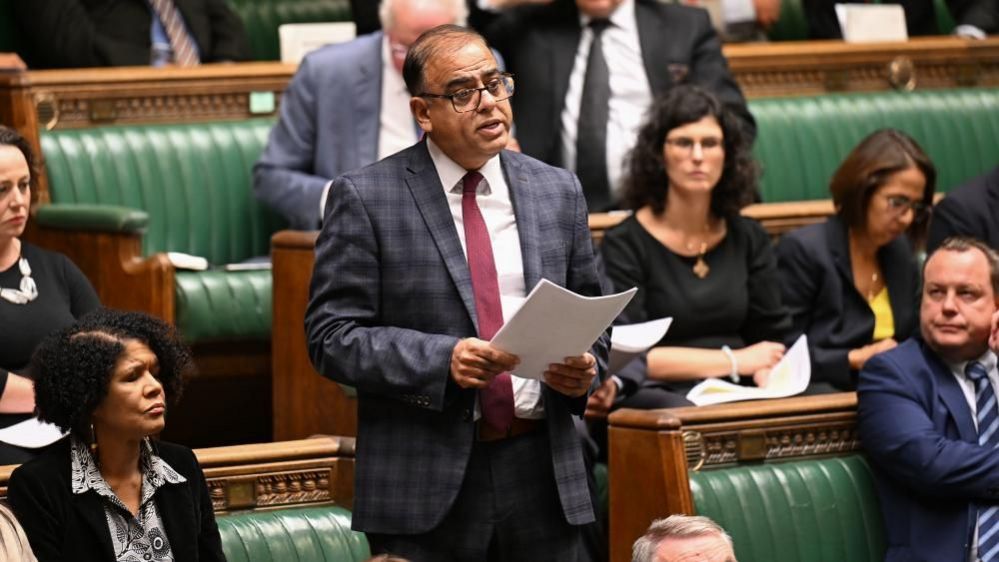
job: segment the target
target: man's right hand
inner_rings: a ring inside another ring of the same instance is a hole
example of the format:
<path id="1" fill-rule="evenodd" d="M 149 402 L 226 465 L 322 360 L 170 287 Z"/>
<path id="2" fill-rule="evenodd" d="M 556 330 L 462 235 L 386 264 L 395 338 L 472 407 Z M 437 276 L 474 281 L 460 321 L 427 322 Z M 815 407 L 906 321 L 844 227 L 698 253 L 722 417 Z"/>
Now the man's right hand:
<path id="1" fill-rule="evenodd" d="M 519 358 L 515 355 L 500 350 L 492 346 L 489 342 L 476 338 L 467 338 L 459 341 L 453 350 L 450 363 L 451 378 L 462 388 L 468 388 L 478 389 L 485 388 L 494 377 L 504 372 L 512 372 L 519 363 Z"/>

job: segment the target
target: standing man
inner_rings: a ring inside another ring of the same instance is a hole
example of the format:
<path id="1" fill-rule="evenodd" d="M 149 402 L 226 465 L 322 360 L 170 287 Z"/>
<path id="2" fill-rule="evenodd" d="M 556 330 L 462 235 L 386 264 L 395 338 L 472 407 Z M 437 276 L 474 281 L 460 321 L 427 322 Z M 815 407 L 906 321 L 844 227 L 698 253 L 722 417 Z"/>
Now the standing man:
<path id="1" fill-rule="evenodd" d="M 944 241 L 925 263 L 920 318 L 921 335 L 868 360 L 860 374 L 858 388 L 858 430 L 864 446 L 874 466 L 888 543 L 886 561 L 927 562 L 995 562 L 999 557 L 999 417 L 996 399 L 997 384 L 996 353 L 988 347 L 992 319 L 999 303 L 999 255 L 977 240 L 957 237 Z"/>
<path id="2" fill-rule="evenodd" d="M 602 336 L 587 353 L 550 366 L 542 381 L 511 377 L 519 359 L 487 343 L 502 323 L 504 308 L 511 297 L 523 297 L 542 277 L 584 295 L 600 294 L 582 193 L 572 174 L 504 149 L 509 137 L 514 80 L 502 72 L 482 37 L 464 27 L 442 26 L 425 33 L 410 48 L 403 67 L 413 115 L 427 135 L 423 142 L 368 167 L 336 178 L 319 240 L 306 323 L 311 358 L 321 374 L 358 388 L 359 414 L 353 528 L 366 532 L 374 553 L 393 552 L 417 561 L 576 560 L 581 525 L 595 521 L 579 441 L 571 417 L 583 414 L 588 392 L 599 385 L 597 363 L 603 366 L 609 338 Z"/>
<path id="3" fill-rule="evenodd" d="M 549 5 L 523 6 L 508 11 L 491 25 L 487 35 L 518 80 L 518 96 L 513 100 L 518 139 L 524 153 L 576 172 L 582 184 L 591 212 L 616 208 L 624 155 L 634 146 L 637 133 L 653 98 L 680 83 L 700 84 L 737 113 L 755 135 L 755 126 L 740 90 L 730 72 L 706 10 L 652 0 L 556 0 Z"/>
<path id="4" fill-rule="evenodd" d="M 306 56 L 282 98 L 279 121 L 272 130 L 266 148 L 254 168 L 254 188 L 257 198 L 286 218 L 293 229 L 310 230 L 319 228 L 326 198 L 333 178 L 345 172 L 365 166 L 412 145 L 418 140 L 420 132 L 409 111 L 409 95 L 402 77 L 402 67 L 408 47 L 426 30 L 447 23 L 465 25 L 467 11 L 464 0 L 381 0 L 379 14 L 384 31 L 362 36 L 350 42 L 324 47 Z"/>

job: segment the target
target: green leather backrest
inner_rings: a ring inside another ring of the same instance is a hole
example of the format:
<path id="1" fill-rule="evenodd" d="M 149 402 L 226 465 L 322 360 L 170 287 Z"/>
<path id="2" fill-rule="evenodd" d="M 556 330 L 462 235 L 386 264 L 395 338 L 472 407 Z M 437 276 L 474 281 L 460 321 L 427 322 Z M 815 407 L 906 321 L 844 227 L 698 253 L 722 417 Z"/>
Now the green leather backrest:
<path id="1" fill-rule="evenodd" d="M 885 549 L 882 520 L 871 470 L 860 454 L 843 457 L 708 470 L 691 474 L 690 485 L 696 511 L 716 521 L 732 536 L 739 562 L 881 562 Z"/>
<path id="2" fill-rule="evenodd" d="M 282 24 L 291 23 L 331 22 L 353 21 L 349 0 L 228 0 L 230 5 L 243 21 L 250 45 L 252 58 L 256 60 L 280 60 L 280 45 L 277 28 Z"/>
<path id="3" fill-rule="evenodd" d="M 778 20 L 767 32 L 768 39 L 775 41 L 806 40 L 809 38 L 809 34 L 808 23 L 805 16 L 802 0 L 781 0 L 780 14 Z"/>
<path id="4" fill-rule="evenodd" d="M 937 191 L 944 191 L 993 168 L 999 161 L 999 88 L 963 89 L 842 94 L 807 97 L 770 98 L 750 100 L 749 107 L 757 121 L 758 135 L 753 151 L 763 167 L 761 190 L 764 203 L 829 198 L 828 181 L 843 159 L 862 138 L 879 128 L 892 127 L 905 131 L 914 137 L 928 154 L 937 167 Z"/>
<path id="5" fill-rule="evenodd" d="M 149 213 L 149 227 L 143 241 L 143 252 L 177 251 L 205 257 L 213 264 L 226 264 L 269 253 L 270 235 L 282 227 L 282 221 L 255 200 L 252 188 L 252 167 L 262 151 L 273 122 L 269 119 L 239 121 L 161 125 L 117 126 L 45 132 L 41 137 L 52 201 L 56 203 L 86 203 L 116 205 L 140 209 Z"/>
<path id="6" fill-rule="evenodd" d="M 225 554 L 229 562 L 360 562 L 369 558 L 370 553 L 365 534 L 350 530 L 351 513 L 343 508 L 330 506 L 314 508 L 290 508 L 273 511 L 221 516 L 217 519 Z"/>

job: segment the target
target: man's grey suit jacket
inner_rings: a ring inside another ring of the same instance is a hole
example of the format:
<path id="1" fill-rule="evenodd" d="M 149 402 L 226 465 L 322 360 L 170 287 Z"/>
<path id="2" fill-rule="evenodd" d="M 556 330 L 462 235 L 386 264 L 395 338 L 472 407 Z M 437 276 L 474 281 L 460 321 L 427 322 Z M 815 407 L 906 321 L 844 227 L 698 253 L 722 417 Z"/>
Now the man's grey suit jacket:
<path id="1" fill-rule="evenodd" d="M 324 185 L 340 174 L 369 164 L 377 160 L 382 73 L 382 32 L 377 32 L 346 43 L 323 47 L 305 57 L 283 96 L 280 105 L 280 119 L 272 130 L 264 152 L 254 167 L 254 188 L 256 197 L 286 218 L 293 229 L 310 230 L 318 228 L 320 223 L 320 200 Z"/>
<path id="2" fill-rule="evenodd" d="M 327 218 L 316 244 L 316 261 L 305 322 L 310 356 L 320 374 L 357 388 L 359 416 L 353 528 L 368 532 L 400 534 L 423 533 L 435 527 L 447 513 L 460 488 L 474 438 L 473 410 L 476 391 L 460 389 L 450 378 L 450 353 L 460 338 L 476 336 L 476 318 L 470 273 L 445 194 L 424 141 L 366 168 L 341 176 L 335 180 L 327 206 Z M 521 243 L 526 286 L 530 288 L 543 278 L 587 296 L 601 293 L 593 258 L 585 201 L 575 176 L 515 152 L 503 151 L 500 158 L 510 190 Z M 581 524 L 594 521 L 579 439 L 570 416 L 583 414 L 586 397 L 571 399 L 544 386 L 543 395 L 553 459 L 527 459 L 523 462 L 553 462 L 562 509 L 569 524 Z M 606 333 L 591 348 L 603 373 L 609 339 Z"/>

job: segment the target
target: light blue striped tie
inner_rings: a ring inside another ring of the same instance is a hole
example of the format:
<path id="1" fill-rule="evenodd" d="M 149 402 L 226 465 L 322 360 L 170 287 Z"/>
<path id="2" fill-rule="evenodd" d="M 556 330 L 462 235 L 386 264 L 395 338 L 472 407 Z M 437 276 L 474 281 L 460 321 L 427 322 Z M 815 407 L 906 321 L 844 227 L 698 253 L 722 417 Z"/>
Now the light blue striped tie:
<path id="1" fill-rule="evenodd" d="M 974 382 L 976 391 L 976 414 L 979 437 L 978 441 L 980 446 L 992 449 L 999 445 L 999 412 L 996 395 L 988 376 L 987 370 L 980 362 L 972 361 L 967 364 L 965 372 L 969 379 Z M 979 507 L 978 518 L 978 555 L 981 562 L 991 562 L 999 560 L 999 506 Z"/>

